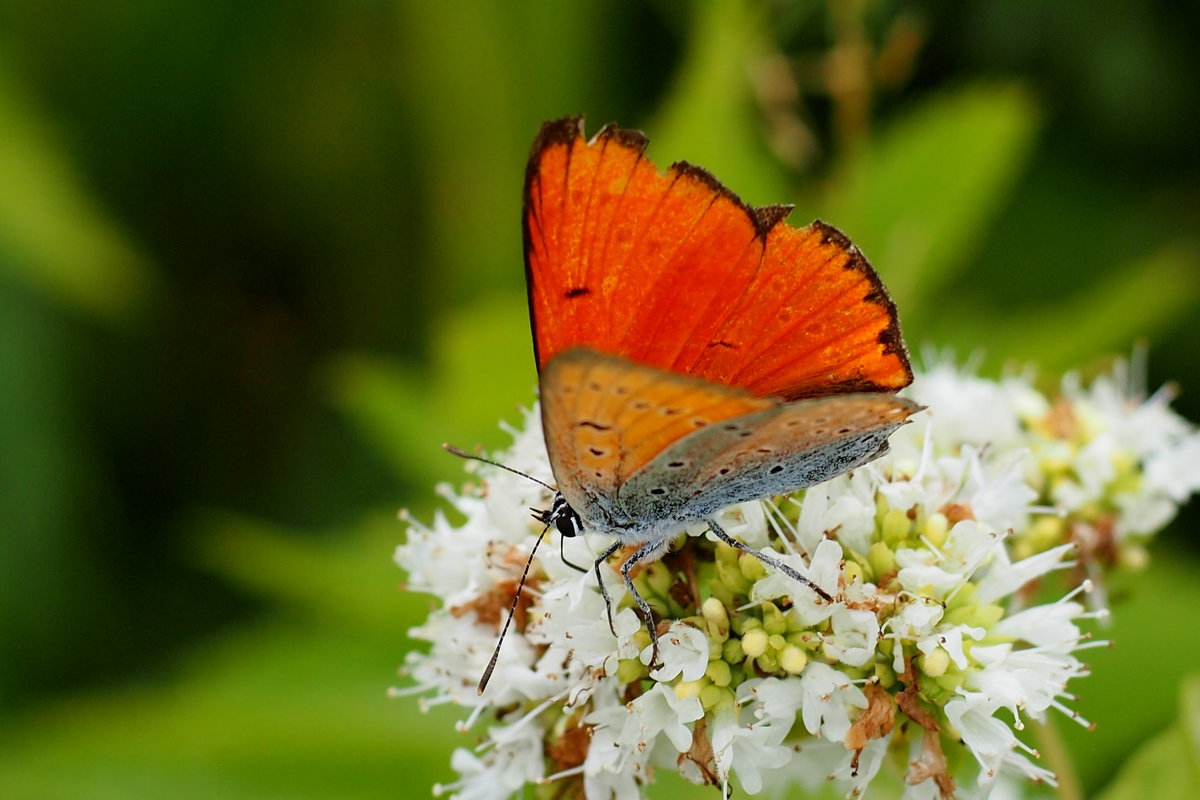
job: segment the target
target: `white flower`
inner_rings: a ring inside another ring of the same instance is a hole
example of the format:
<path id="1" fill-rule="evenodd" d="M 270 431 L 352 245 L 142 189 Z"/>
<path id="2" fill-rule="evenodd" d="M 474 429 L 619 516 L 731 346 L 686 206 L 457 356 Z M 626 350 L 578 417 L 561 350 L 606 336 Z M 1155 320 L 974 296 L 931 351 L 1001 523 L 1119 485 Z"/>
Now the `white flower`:
<path id="1" fill-rule="evenodd" d="M 941 361 L 929 369 L 917 375 L 907 394 L 929 408 L 928 424 L 936 441 L 945 448 L 954 448 L 964 444 L 981 446 L 1008 447 L 1021 436 L 1019 420 L 1016 410 L 1019 405 L 1029 403 L 1024 384 L 1018 381 L 998 383 L 973 376 L 960 370 L 947 361 Z"/>
<path id="2" fill-rule="evenodd" d="M 831 616 L 832 634 L 822 638 L 822 651 L 826 658 L 851 666 L 863 666 L 875 655 L 880 629 L 879 623 L 875 612 L 863 609 L 852 609 L 840 607 Z"/>
<path id="3" fill-rule="evenodd" d="M 462 777 L 452 785 L 435 787 L 434 795 L 450 791 L 456 800 L 501 800 L 510 796 L 529 783 L 537 781 L 543 774 L 542 744 L 538 729 L 526 725 L 524 735 L 502 735 L 507 732 L 502 728 L 494 728 L 489 748 L 482 757 L 462 748 L 457 749 L 452 756 L 451 765 Z"/>
<path id="4" fill-rule="evenodd" d="M 688 682 L 699 680 L 704 674 L 708 663 L 710 647 L 707 637 L 702 631 L 685 624 L 672 624 L 667 632 L 660 635 L 659 652 L 663 667 L 650 673 L 656 681 L 669 681 L 679 677 Z M 641 654 L 642 663 L 649 664 L 652 653 L 648 646 Z"/>
<path id="5" fill-rule="evenodd" d="M 791 598 L 793 605 L 791 614 L 804 624 L 811 625 L 829 618 L 839 606 L 835 603 L 828 603 L 807 588 L 798 588 L 794 580 L 781 572 L 771 572 L 754 583 L 750 596 L 752 600 L 771 600 L 783 597 Z M 834 540 L 824 539 L 817 544 L 811 561 L 806 564 L 799 555 L 781 554 L 770 548 L 765 549 L 766 553 L 791 567 L 832 596 L 838 595 L 843 554 L 842 547 Z"/>
<path id="6" fill-rule="evenodd" d="M 979 584 L 978 596 L 981 602 L 991 602 L 1011 594 L 1032 581 L 1052 571 L 1069 565 L 1062 558 L 1075 549 L 1074 544 L 1065 544 L 1029 557 L 1014 564 L 1010 562 L 1007 551 L 1001 548 L 995 554 L 995 560 L 990 564 L 986 574 Z"/>
<path id="7" fill-rule="evenodd" d="M 647 764 L 659 734 L 678 752 L 685 752 L 691 745 L 692 733 L 686 724 L 703 717 L 703 708 L 696 697 L 680 697 L 666 684 L 659 683 L 646 693 L 626 705 L 607 704 L 587 716 L 585 721 L 595 727 L 584 770 L 588 783 L 588 797 L 625 797 L 637 787 L 632 781 L 639 777 L 645 779 Z"/>
<path id="8" fill-rule="evenodd" d="M 719 776 L 727 781 L 735 764 L 738 768 L 738 778 L 744 790 L 750 794 L 758 794 L 764 787 L 763 773 L 785 765 L 793 755 L 792 749 L 782 743 L 791 726 L 770 721 L 764 722 L 742 719 L 736 711 L 725 710 L 715 715 L 711 735 L 711 743 Z"/>
<path id="9" fill-rule="evenodd" d="M 1073 590 L 1057 602 L 1030 606 L 1025 588 L 1070 565 L 1099 581 L 1108 565 L 1100 555 L 1141 547 L 1127 537 L 1153 535 L 1200 486 L 1200 433 L 1169 409 L 1167 392 L 1142 402 L 1121 375 L 1086 386 L 1067 378 L 1061 398 L 1046 398 L 1023 375 L 992 382 L 943 364 L 920 375 L 910 392 L 931 410 L 893 436 L 890 455 L 787 498 L 742 504 L 719 513 L 720 524 L 732 535 L 813 580 L 833 601 L 707 535 L 705 523 L 692 524 L 662 565 L 632 574 L 655 610 L 661 667 L 649 673 L 649 637 L 619 577 L 601 568 L 612 602 L 612 624 L 591 570 L 582 575 L 559 559 L 556 529 L 529 564 L 528 581 L 485 694 L 475 692 L 539 532 L 528 508 L 547 508 L 552 498 L 546 487 L 492 467 L 475 467 L 480 489 L 443 493 L 464 521 L 455 526 L 440 512 L 427 526 L 410 521 L 407 541 L 395 552 L 411 589 L 435 596 L 442 605 L 410 634 L 430 646 L 406 657 L 411 686 L 396 693 L 421 694 L 423 707 L 452 702 L 469 710 L 464 729 L 488 721 L 480 747 L 453 754 L 459 780 L 439 788 L 465 800 L 498 800 L 520 794 L 530 782 L 579 781 L 589 799 L 639 799 L 657 769 L 678 769 L 690 781 L 740 784 L 749 794 L 831 782 L 848 797 L 862 796 L 886 760 L 906 778 L 904 798 L 935 798 L 956 787 L 960 797 L 984 797 L 1007 776 L 1054 781 L 1018 735 L 1025 723 L 1057 709 L 1070 715 L 1068 685 L 1088 672 L 1076 653 L 1090 644 L 1081 626 L 1091 616 Z M 543 480 L 551 476 L 536 412 L 529 412 L 502 461 Z M 586 567 L 610 543 L 589 534 L 566 542 L 568 558 Z M 957 769 L 966 749 L 980 771 Z M 1104 596 L 1098 583 L 1088 602 Z"/>
<path id="10" fill-rule="evenodd" d="M 1001 538 L 993 529 L 973 520 L 963 520 L 953 527 L 944 546 L 936 550 L 925 548 L 907 548 L 897 551 L 896 559 L 902 568 L 899 573 L 899 580 L 905 588 L 918 593 L 930 587 L 936 597 L 944 597 L 972 576 L 979 567 L 1001 547 Z"/>
<path id="11" fill-rule="evenodd" d="M 845 674 L 819 662 L 811 662 L 800 677 L 800 690 L 802 694 L 802 720 L 805 727 L 810 733 L 817 734 L 832 741 L 842 741 L 849 729 L 852 710 L 866 708 L 867 702 L 865 695 Z"/>

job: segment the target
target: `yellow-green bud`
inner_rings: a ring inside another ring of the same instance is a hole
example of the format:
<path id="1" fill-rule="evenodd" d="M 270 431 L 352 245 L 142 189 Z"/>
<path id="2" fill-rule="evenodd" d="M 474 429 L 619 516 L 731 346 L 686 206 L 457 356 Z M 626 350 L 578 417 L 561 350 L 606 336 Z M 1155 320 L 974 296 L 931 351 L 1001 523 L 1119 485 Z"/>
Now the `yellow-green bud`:
<path id="1" fill-rule="evenodd" d="M 619 683 L 624 684 L 634 683 L 647 675 L 645 666 L 638 659 L 623 659 L 618 662 L 618 666 L 616 672 L 616 677 Z"/>
<path id="2" fill-rule="evenodd" d="M 727 610 L 724 604 L 719 600 L 714 597 L 710 597 L 702 603 L 701 612 L 704 618 L 709 621 L 719 625 L 728 625 L 729 619 Z"/>
<path id="3" fill-rule="evenodd" d="M 942 676 L 946 671 L 950 664 L 950 658 L 948 653 L 943 647 L 937 647 L 928 653 L 922 654 L 918 659 L 919 668 L 928 676 L 936 678 Z"/>
<path id="4" fill-rule="evenodd" d="M 704 687 L 700 681 L 682 681 L 673 687 L 677 698 L 682 699 L 693 697 L 699 697 Z"/>
<path id="5" fill-rule="evenodd" d="M 935 512 L 929 516 L 926 522 L 924 533 L 925 537 L 934 547 L 941 548 L 944 544 L 946 540 L 949 528 L 948 518 L 940 512 Z"/>
<path id="6" fill-rule="evenodd" d="M 647 584 L 654 594 L 667 596 L 674 581 L 675 577 L 669 568 L 660 562 L 656 562 L 649 565 L 643 574 Z"/>
<path id="7" fill-rule="evenodd" d="M 874 665 L 874 674 L 882 688 L 889 689 L 895 684 L 896 677 L 889 661 L 877 660 Z"/>
<path id="8" fill-rule="evenodd" d="M 868 561 L 876 579 L 897 572 L 897 567 L 894 550 L 882 542 L 874 542 L 868 550 Z"/>
<path id="9" fill-rule="evenodd" d="M 751 587 L 751 583 L 746 580 L 736 562 L 731 563 L 718 559 L 716 563 L 718 582 L 732 593 L 745 595 Z"/>
<path id="10" fill-rule="evenodd" d="M 910 531 L 910 521 L 905 511 L 900 509 L 892 508 L 884 516 L 881 533 L 883 541 L 890 544 L 896 544 L 906 539 Z"/>
<path id="11" fill-rule="evenodd" d="M 805 668 L 808 661 L 808 657 L 802 649 L 793 645 L 788 645 L 782 649 L 779 655 L 779 659 L 780 667 L 786 672 L 793 675 L 800 674 Z"/>
<path id="12" fill-rule="evenodd" d="M 762 613 L 762 627 L 769 634 L 781 634 L 787 631 L 787 619 L 782 610 L 772 603 L 764 603 L 760 606 Z"/>
<path id="13" fill-rule="evenodd" d="M 769 640 L 769 636 L 765 631 L 760 628 L 754 628 L 745 632 L 741 640 L 742 649 L 746 656 L 753 658 L 760 656 L 767 651 Z"/>
<path id="14" fill-rule="evenodd" d="M 732 707 L 735 699 L 731 690 L 710 684 L 704 686 L 699 695 L 702 706 L 706 711 L 710 711 L 720 706 L 725 707 Z"/>
<path id="15" fill-rule="evenodd" d="M 766 576 L 766 569 L 760 559 L 748 553 L 743 553 L 739 559 L 738 565 L 743 576 L 752 583 L 761 579 Z"/>
<path id="16" fill-rule="evenodd" d="M 708 663 L 705 674 L 712 683 L 721 687 L 728 686 L 732 680 L 732 672 L 728 662 L 721 660 L 713 660 Z"/>

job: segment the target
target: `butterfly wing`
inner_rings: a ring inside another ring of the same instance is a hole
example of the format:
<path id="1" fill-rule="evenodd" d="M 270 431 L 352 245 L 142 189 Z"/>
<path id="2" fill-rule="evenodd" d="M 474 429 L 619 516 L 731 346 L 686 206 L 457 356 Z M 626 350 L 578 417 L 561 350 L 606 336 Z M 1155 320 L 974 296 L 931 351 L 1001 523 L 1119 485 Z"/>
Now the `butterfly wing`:
<path id="1" fill-rule="evenodd" d="M 631 476 L 662 455 L 675 442 L 728 420 L 775 408 L 780 402 L 770 398 L 757 398 L 739 390 L 659 370 L 585 348 L 572 348 L 554 357 L 541 372 L 539 383 L 543 429 L 557 486 L 569 504 L 592 527 L 627 526 L 631 521 L 615 502 L 619 491 Z"/>
<path id="2" fill-rule="evenodd" d="M 751 208 L 702 169 L 679 162 L 662 175 L 644 155 L 647 140 L 639 133 L 605 126 L 590 142 L 584 138 L 581 117 L 546 122 L 533 145 L 525 180 L 524 239 L 530 310 L 539 370 L 568 348 L 583 345 L 664 370 L 744 389 L 755 396 L 773 395 L 789 399 L 855 391 L 895 391 L 911 382 L 911 369 L 901 340 L 895 308 L 871 266 L 842 233 L 819 221 L 798 230 L 781 223 L 791 208 L 782 206 Z"/>
<path id="3" fill-rule="evenodd" d="M 853 394 L 791 402 L 726 420 L 680 438 L 634 473 L 620 486 L 616 505 L 632 520 L 672 519 L 686 521 L 708 518 L 720 509 L 741 502 L 792 492 L 824 481 L 870 461 L 887 451 L 887 437 L 921 407 L 909 400 L 885 394 Z"/>

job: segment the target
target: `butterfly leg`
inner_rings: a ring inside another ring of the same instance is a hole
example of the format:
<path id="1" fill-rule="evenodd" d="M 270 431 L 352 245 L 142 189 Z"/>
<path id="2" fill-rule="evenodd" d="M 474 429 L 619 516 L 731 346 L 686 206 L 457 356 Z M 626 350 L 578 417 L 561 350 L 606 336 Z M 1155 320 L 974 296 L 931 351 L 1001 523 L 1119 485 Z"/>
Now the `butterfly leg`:
<path id="1" fill-rule="evenodd" d="M 716 536 L 729 545 L 754 556 L 764 563 L 780 571 L 806 586 L 826 601 L 833 602 L 833 598 L 809 579 L 782 562 L 738 541 L 727 534 L 714 518 L 709 523 L 710 529 Z"/>
<path id="2" fill-rule="evenodd" d="M 611 555 L 618 550 L 622 543 L 618 538 L 603 554 L 598 557 L 594 563 L 594 568 L 598 586 L 605 604 L 610 629 L 615 637 L 616 633 L 612 615 L 612 607 L 611 598 L 604 584 L 601 572 L 601 565 L 604 564 Z"/>
<path id="3" fill-rule="evenodd" d="M 652 649 L 648 670 L 652 672 L 662 666 L 659 660 L 659 648 L 657 631 L 649 604 L 637 591 L 630 576 L 630 572 L 637 563 L 644 560 L 655 560 L 669 545 L 670 539 L 646 542 L 625 561 L 620 568 L 621 573 L 626 585 L 638 608 L 651 639 Z"/>

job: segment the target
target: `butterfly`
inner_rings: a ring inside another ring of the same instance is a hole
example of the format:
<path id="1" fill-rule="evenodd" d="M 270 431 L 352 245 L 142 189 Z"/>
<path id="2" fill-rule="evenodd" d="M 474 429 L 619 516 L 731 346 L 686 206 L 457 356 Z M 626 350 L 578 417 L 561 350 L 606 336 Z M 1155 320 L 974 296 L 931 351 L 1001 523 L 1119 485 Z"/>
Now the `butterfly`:
<path id="1" fill-rule="evenodd" d="M 544 435 L 557 490 L 551 508 L 534 515 L 566 538 L 591 531 L 614 539 L 593 565 L 611 616 L 611 603 L 599 568 L 622 546 L 638 546 L 619 570 L 651 636 L 651 671 L 658 660 L 658 639 L 650 609 L 633 585 L 631 569 L 661 556 L 675 537 L 689 526 L 704 521 L 717 538 L 788 574 L 829 602 L 829 594 L 787 565 L 732 538 L 715 518 L 723 507 L 810 487 L 875 459 L 887 450 L 887 437 L 921 407 L 894 394 L 913 380 L 894 305 L 868 260 L 840 231 L 820 221 L 798 229 L 784 223 L 791 206 L 749 207 L 707 171 L 682 161 L 662 173 L 643 155 L 649 141 L 642 133 L 609 125 L 587 140 L 581 116 L 545 122 L 533 144 L 525 175 L 523 219 L 525 263 Z"/>

